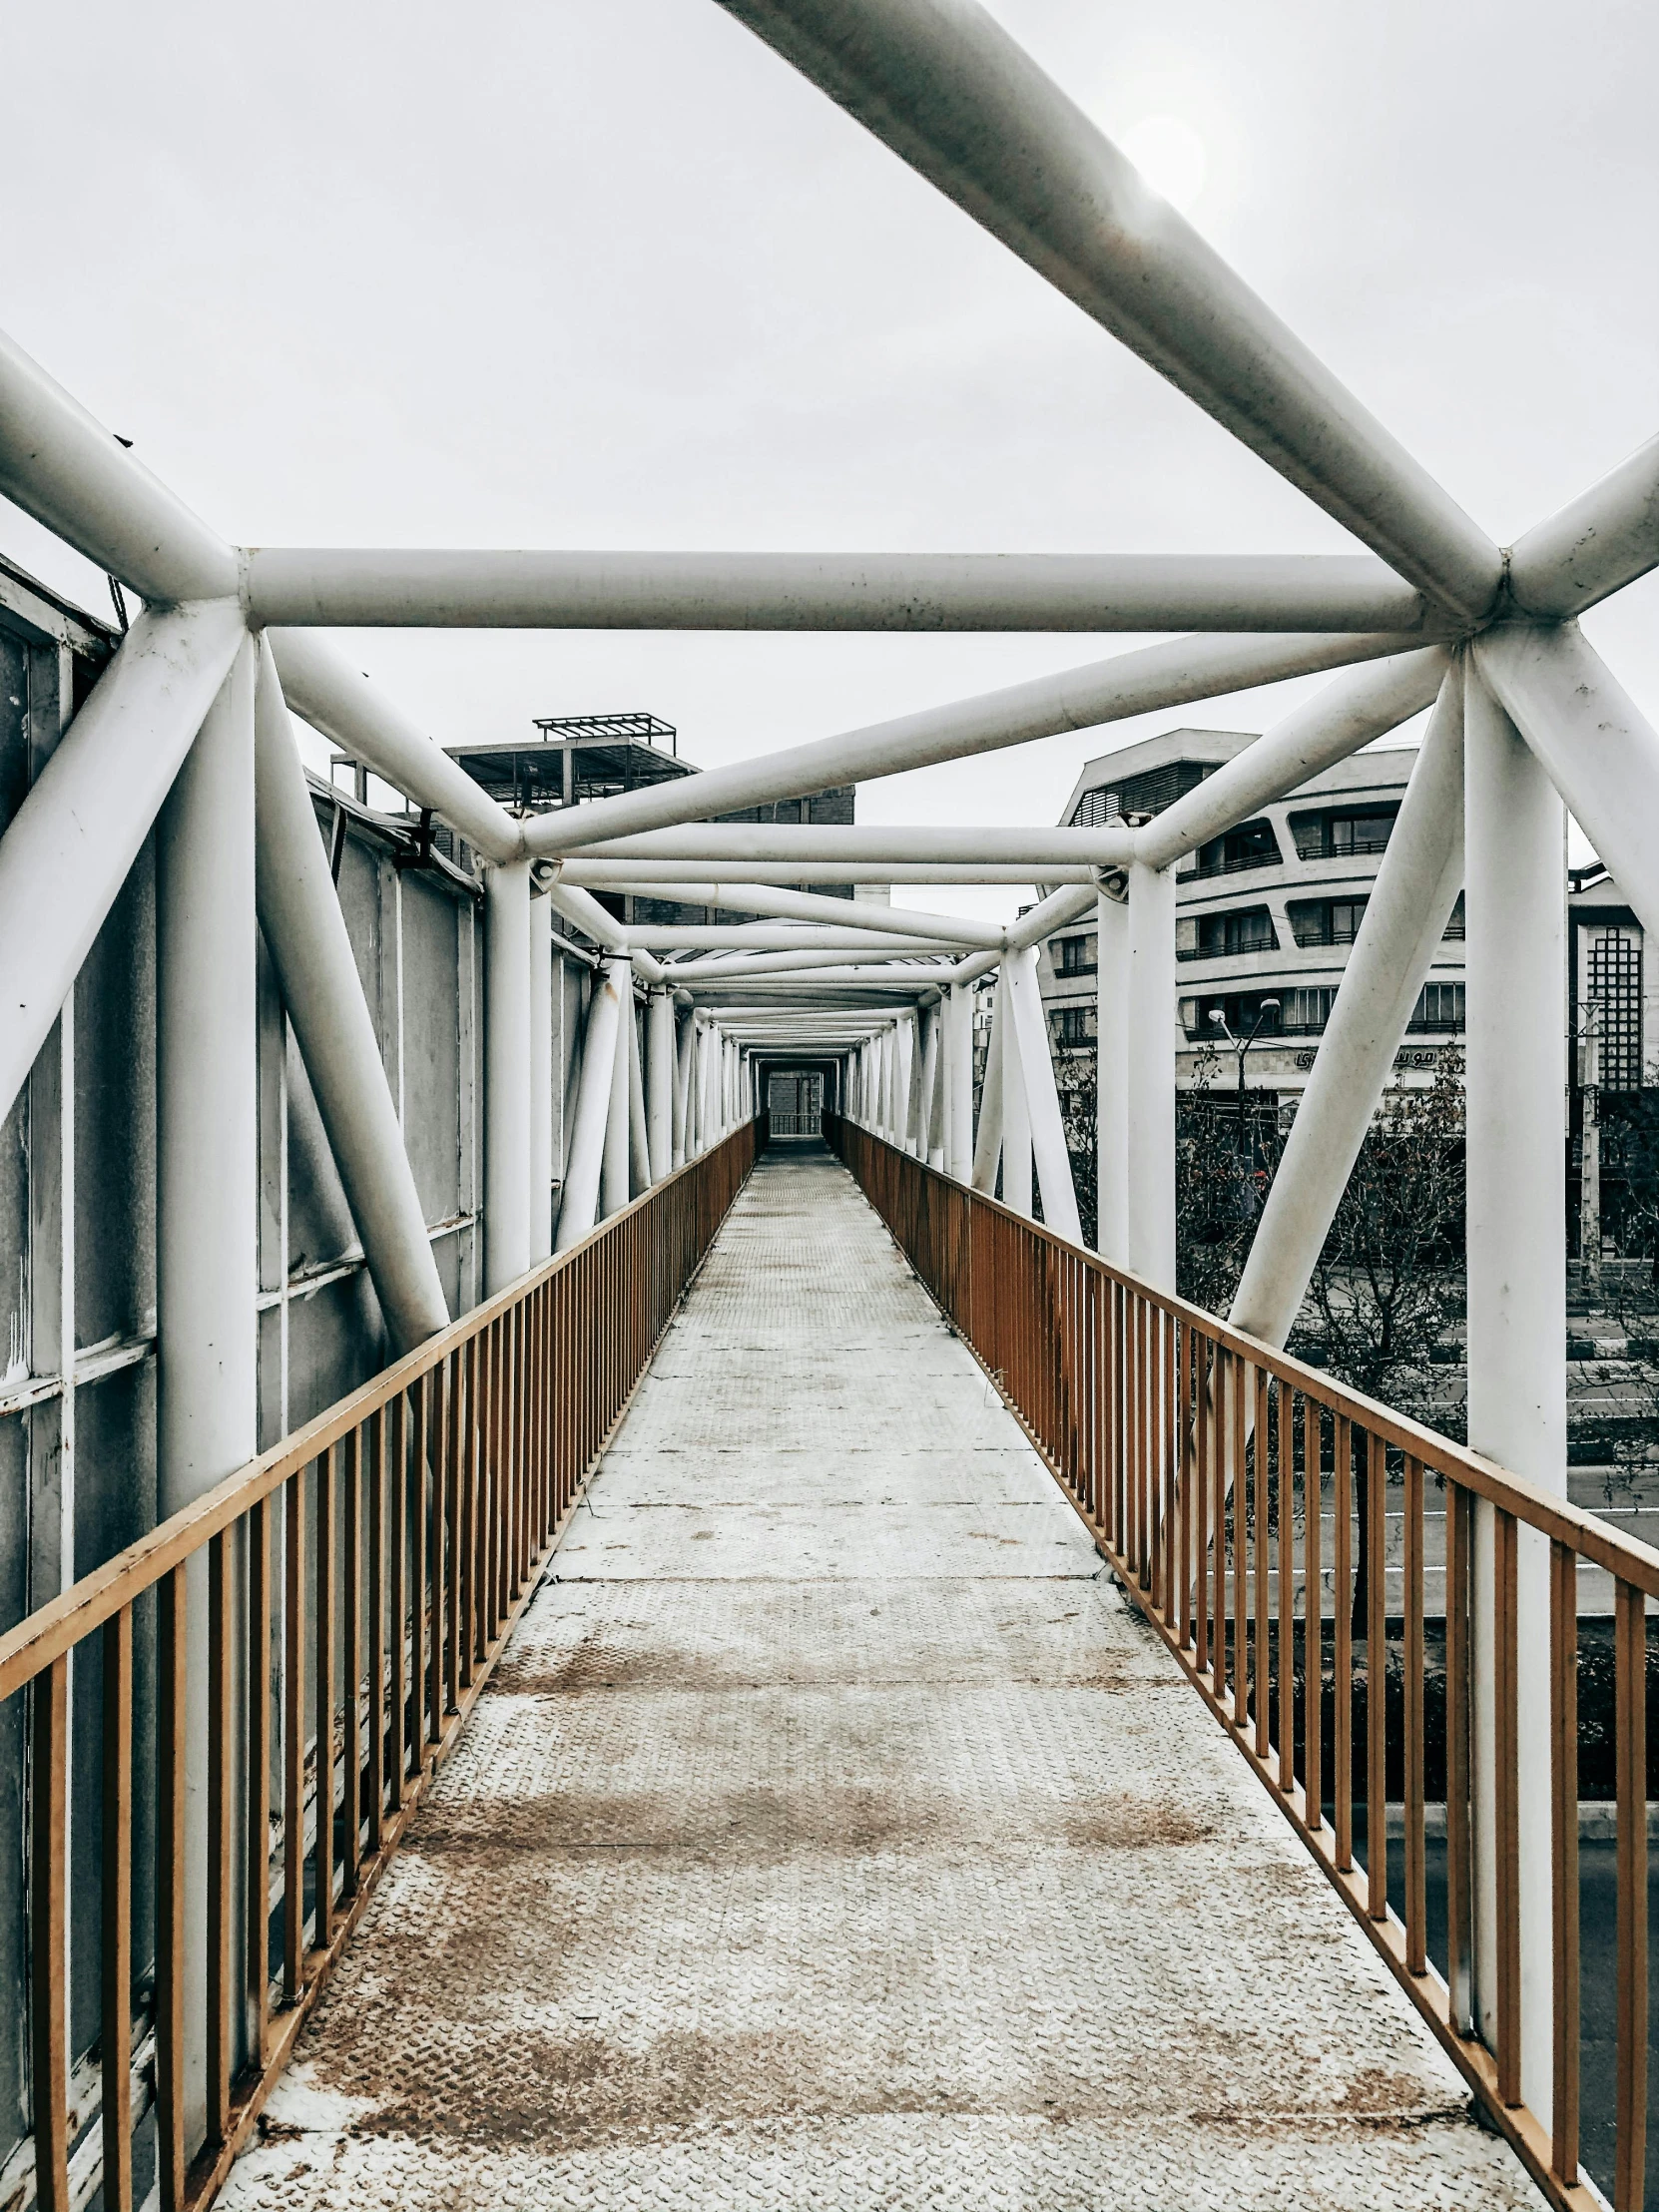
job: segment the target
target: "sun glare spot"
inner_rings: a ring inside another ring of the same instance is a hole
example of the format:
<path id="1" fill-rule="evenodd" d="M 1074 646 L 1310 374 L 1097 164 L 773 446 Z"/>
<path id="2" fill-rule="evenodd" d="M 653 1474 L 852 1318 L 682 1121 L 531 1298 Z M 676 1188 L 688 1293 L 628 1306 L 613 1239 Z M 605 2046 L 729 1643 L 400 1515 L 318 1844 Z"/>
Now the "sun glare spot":
<path id="1" fill-rule="evenodd" d="M 1123 150 L 1148 183 L 1180 211 L 1189 210 L 1202 192 L 1206 176 L 1205 147 L 1196 132 L 1180 118 L 1161 113 L 1144 119 L 1131 128 L 1122 142 Z"/>

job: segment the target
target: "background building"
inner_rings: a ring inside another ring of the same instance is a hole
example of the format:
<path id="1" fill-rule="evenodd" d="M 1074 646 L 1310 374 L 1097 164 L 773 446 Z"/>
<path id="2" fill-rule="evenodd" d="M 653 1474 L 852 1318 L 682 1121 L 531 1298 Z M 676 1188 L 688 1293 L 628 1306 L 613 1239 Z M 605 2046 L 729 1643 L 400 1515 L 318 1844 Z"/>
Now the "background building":
<path id="1" fill-rule="evenodd" d="M 1305 1085 L 1416 756 L 1415 748 L 1365 751 L 1323 773 L 1204 847 L 1177 870 L 1177 1083 L 1184 1088 L 1207 1079 L 1223 1094 L 1237 1083 L 1237 1064 L 1226 1039 L 1258 1038 L 1246 1060 L 1252 1104 L 1264 1111 L 1295 1103 Z M 1086 763 L 1061 820 L 1084 828 L 1159 814 L 1254 742 L 1251 733 L 1175 730 Z M 1396 1080 L 1424 1082 L 1465 1025 L 1461 898 L 1395 1061 Z M 1083 928 L 1051 939 L 1041 958 L 1043 990 L 1057 1057 L 1094 1049 L 1097 939 Z"/>

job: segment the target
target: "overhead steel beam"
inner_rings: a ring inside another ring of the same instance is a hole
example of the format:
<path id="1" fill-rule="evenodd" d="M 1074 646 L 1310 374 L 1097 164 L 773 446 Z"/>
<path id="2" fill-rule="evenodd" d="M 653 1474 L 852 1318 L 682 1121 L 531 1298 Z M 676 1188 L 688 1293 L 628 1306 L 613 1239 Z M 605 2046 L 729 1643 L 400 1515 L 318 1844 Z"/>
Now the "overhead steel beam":
<path id="1" fill-rule="evenodd" d="M 719 954 L 707 958 L 665 963 L 664 981 L 676 987 L 696 982 L 742 978 L 762 974 L 811 974 L 815 969 L 846 966 L 848 952 L 844 949 L 800 950 L 792 949 L 767 953 Z M 858 950 L 856 957 L 863 961 L 914 961 L 917 953 L 913 947 L 891 949 Z M 942 967 L 937 972 L 948 979 L 949 969 Z"/>
<path id="2" fill-rule="evenodd" d="M 139 614 L 111 664 L 57 746 L 0 838 L 0 929 L 5 986 L 0 993 L 0 1120 L 9 1112 L 247 635 L 238 604 L 222 600 Z"/>
<path id="3" fill-rule="evenodd" d="M 1385 564 L 1368 556 L 1046 555 L 411 550 L 251 548 L 246 559 L 250 618 L 258 623 L 302 626 L 930 632 L 1390 631 L 1420 635 L 1430 625 L 1422 596 Z"/>
<path id="4" fill-rule="evenodd" d="M 969 0 L 721 0 L 729 9 L 906 162 L 1420 589 L 1469 622 L 1484 618 L 1496 599 L 1502 570 L 1499 552 L 1434 480 L 1284 324 L 985 10 Z"/>
<path id="5" fill-rule="evenodd" d="M 1509 552 L 1508 593 L 1518 612 L 1535 618 L 1561 620 L 1575 616 L 1659 564 L 1659 440 L 1657 436 L 1565 507 L 1524 534 Z"/>
<path id="6" fill-rule="evenodd" d="M 835 950 L 863 957 L 877 957 L 882 946 L 907 955 L 940 951 L 937 938 L 910 935 L 897 926 L 881 937 L 856 928 L 832 929 L 820 926 L 731 922 L 726 924 L 628 925 L 627 943 L 636 950 L 753 950 L 757 951 Z"/>
<path id="7" fill-rule="evenodd" d="M 727 859 L 698 862 L 708 880 L 726 884 L 752 883 L 782 887 L 786 875 L 801 884 L 961 885 L 980 883 L 1027 885 L 1034 881 L 1033 864 L 992 862 L 960 863 L 797 860 L 791 863 Z M 689 874 L 686 862 L 650 860 L 597 861 L 584 856 L 559 861 L 559 880 L 568 884 L 653 897 L 678 895 L 662 886 L 681 883 Z M 1046 882 L 1091 880 L 1094 871 L 1090 864 L 1069 861 L 1044 863 L 1041 878 Z"/>
<path id="8" fill-rule="evenodd" d="M 1124 826 L 1086 829 L 1033 826 L 965 828 L 903 825 L 786 826 L 721 823 L 686 825 L 598 842 L 563 864 L 567 869 L 598 863 L 647 861 L 681 867 L 724 859 L 768 865 L 790 875 L 804 862 L 855 863 L 895 869 L 907 862 L 970 867 L 979 862 L 1048 870 L 1052 865 L 1124 866 L 1134 857 L 1136 832 Z"/>
<path id="9" fill-rule="evenodd" d="M 649 898 L 786 919 L 797 919 L 890 935 L 899 931 L 910 937 L 933 937 L 950 944 L 967 945 L 1000 942 L 1001 930 L 968 918 L 820 895 L 776 886 L 744 890 L 715 879 L 696 880 L 684 878 L 638 884 L 638 893 Z M 635 936 L 649 936 L 651 924 L 630 925 Z M 569 880 L 563 866 L 555 880 Z"/>
<path id="10" fill-rule="evenodd" d="M 1313 636 L 1299 633 L 1278 638 L 1192 637 L 1173 640 L 1082 667 L 698 775 L 539 816 L 525 826 L 526 848 L 539 856 L 578 850 L 607 840 L 981 754 L 1241 690 L 1398 653 L 1402 642 L 1392 635 Z"/>

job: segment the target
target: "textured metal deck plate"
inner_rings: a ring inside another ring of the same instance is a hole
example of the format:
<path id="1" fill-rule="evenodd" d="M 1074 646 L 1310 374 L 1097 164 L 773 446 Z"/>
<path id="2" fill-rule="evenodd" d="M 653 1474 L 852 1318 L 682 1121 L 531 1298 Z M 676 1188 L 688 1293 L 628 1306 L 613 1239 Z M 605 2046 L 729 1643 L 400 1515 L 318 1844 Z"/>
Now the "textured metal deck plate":
<path id="1" fill-rule="evenodd" d="M 1538 2201 L 1507 2149 L 1476 2126 L 1450 2069 L 1336 1898 L 1157 1642 L 1109 1584 L 1075 1519 L 840 1168 L 801 1157 L 763 1163 L 712 1254 L 554 1566 L 320 2006 L 226 2197 L 234 2207 L 606 2206 L 1180 2208 L 1517 2207 Z"/>

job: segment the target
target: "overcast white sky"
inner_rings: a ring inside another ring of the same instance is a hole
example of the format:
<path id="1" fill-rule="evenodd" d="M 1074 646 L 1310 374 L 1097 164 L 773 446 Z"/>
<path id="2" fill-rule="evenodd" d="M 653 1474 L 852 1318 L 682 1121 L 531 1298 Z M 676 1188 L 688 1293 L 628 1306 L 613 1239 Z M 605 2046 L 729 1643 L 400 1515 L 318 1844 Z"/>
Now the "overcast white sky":
<path id="1" fill-rule="evenodd" d="M 228 536 L 246 543 L 1102 551 L 1352 550 L 1345 535 L 707 0 L 554 0 L 553 6 L 290 3 L 278 10 L 111 3 L 8 8 L 0 176 L 12 218 L 5 320 L 11 333 Z M 1653 128 L 1659 13 L 1647 0 L 1392 2 L 1370 11 L 1305 0 L 1108 9 L 1068 0 L 997 0 L 996 13 L 1113 136 L 1173 114 L 1203 142 L 1207 181 L 1189 217 L 1493 535 L 1505 543 L 1659 429 L 1659 136 Z M 1135 639 L 366 633 L 350 649 L 445 742 L 527 734 L 532 716 L 648 707 L 678 724 L 685 754 L 705 767 L 1120 650 Z M 1175 722 L 1258 729 L 1297 694 L 1289 688 L 862 787 L 859 819 L 1051 823 L 1085 758 Z M 1659 583 L 1649 577 L 1584 627 L 1659 719 Z M 0 548 L 104 611 L 103 580 L 0 502 Z M 1009 911 L 1014 893 L 949 901 Z"/>

